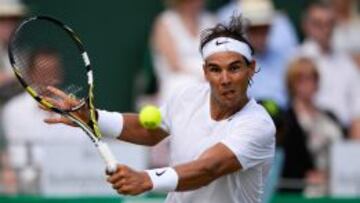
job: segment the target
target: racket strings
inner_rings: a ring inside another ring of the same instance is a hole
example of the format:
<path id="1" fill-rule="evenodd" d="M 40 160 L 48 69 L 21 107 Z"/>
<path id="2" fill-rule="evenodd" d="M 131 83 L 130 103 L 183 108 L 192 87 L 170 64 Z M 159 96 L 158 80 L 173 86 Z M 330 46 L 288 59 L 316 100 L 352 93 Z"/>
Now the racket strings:
<path id="1" fill-rule="evenodd" d="M 12 48 L 13 56 L 16 68 L 27 85 L 37 93 L 41 97 L 47 98 L 51 104 L 55 101 L 61 101 L 69 104 L 55 107 L 65 111 L 70 111 L 86 101 L 88 88 L 87 81 L 86 70 L 84 66 L 84 62 L 81 56 L 81 52 L 69 33 L 60 26 L 47 20 L 34 20 L 25 24 L 17 31 L 15 39 L 12 42 Z M 49 86 L 55 87 L 69 96 L 67 97 L 61 97 L 48 90 Z M 72 102 L 77 99 L 80 102 Z M 70 102 L 65 100 L 71 100 Z"/>

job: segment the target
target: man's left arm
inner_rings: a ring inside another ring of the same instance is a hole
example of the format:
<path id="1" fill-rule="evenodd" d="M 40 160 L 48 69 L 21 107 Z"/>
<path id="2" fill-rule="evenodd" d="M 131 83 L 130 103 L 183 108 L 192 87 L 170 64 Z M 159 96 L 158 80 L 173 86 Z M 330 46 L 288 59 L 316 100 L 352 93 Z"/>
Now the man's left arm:
<path id="1" fill-rule="evenodd" d="M 178 176 L 178 182 L 175 190 L 180 191 L 193 190 L 209 184 L 216 179 L 224 175 L 232 173 L 241 169 L 242 167 L 236 156 L 228 147 L 221 143 L 218 143 L 201 154 L 199 158 L 193 161 L 173 167 Z M 108 180 L 113 186 L 113 187 L 118 193 L 123 194 L 136 195 L 153 189 L 154 185 L 147 173 L 143 171 L 136 171 L 124 165 L 119 165 L 116 173 L 109 177 Z M 158 172 L 161 176 L 163 171 L 159 170 Z"/>

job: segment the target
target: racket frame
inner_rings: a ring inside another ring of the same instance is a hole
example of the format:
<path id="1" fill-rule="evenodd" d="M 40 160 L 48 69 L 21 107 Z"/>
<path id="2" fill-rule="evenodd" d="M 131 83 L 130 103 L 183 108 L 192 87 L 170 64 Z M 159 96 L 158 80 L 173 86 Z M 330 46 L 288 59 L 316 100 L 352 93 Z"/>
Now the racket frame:
<path id="1" fill-rule="evenodd" d="M 46 108 L 63 116 L 69 119 L 83 130 L 94 144 L 105 163 L 107 168 L 108 173 L 115 172 L 117 167 L 117 162 L 115 157 L 111 151 L 106 143 L 101 140 L 102 136 L 100 131 L 98 125 L 96 118 L 96 110 L 94 104 L 94 98 L 93 91 L 94 87 L 93 82 L 93 73 L 91 67 L 90 60 L 86 51 L 79 37 L 71 28 L 55 18 L 48 16 L 34 16 L 26 19 L 22 21 L 14 32 L 11 37 L 10 42 L 8 49 L 8 53 L 10 62 L 15 75 L 18 80 L 25 90 L 39 103 Z M 48 101 L 40 96 L 36 91 L 27 84 L 20 72 L 16 64 L 13 52 L 14 41 L 16 40 L 16 34 L 28 23 L 36 20 L 45 20 L 54 24 L 58 26 L 64 30 L 74 42 L 76 44 L 85 66 L 87 78 L 88 88 L 88 96 L 77 105 L 66 111 L 60 109 L 53 105 Z M 85 106 L 85 104 L 88 104 L 90 116 L 89 124 L 84 123 L 81 119 L 76 117 L 72 112 L 74 112 Z"/>

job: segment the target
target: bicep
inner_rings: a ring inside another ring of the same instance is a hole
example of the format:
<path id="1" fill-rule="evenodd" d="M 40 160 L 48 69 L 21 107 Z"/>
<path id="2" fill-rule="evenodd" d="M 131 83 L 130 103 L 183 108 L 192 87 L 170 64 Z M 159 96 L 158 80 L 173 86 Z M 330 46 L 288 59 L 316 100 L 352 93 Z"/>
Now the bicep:
<path id="1" fill-rule="evenodd" d="M 207 166 L 210 169 L 214 172 L 216 176 L 221 176 L 230 173 L 234 172 L 241 169 L 241 164 L 238 160 L 236 156 L 228 147 L 221 143 L 219 143 L 206 150 L 199 158 L 199 160 L 206 160 Z"/>

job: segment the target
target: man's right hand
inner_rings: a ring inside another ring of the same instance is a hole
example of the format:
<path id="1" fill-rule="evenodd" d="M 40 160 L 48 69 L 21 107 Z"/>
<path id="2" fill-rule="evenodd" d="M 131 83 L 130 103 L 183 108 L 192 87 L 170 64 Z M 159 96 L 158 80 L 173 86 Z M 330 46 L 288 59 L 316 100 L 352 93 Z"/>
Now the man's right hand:
<path id="1" fill-rule="evenodd" d="M 57 108 L 62 110 L 66 110 L 71 109 L 72 106 L 77 106 L 80 102 L 80 101 L 68 95 L 64 92 L 52 86 L 47 87 L 48 92 L 49 90 L 50 96 L 44 96 L 43 98 L 49 102 Z M 77 110 L 73 112 L 71 112 L 71 114 L 80 119 L 85 123 L 88 123 L 90 119 L 89 111 L 89 107 L 86 104 Z M 78 125 L 76 125 L 69 119 L 63 116 L 59 116 L 61 117 L 51 117 L 44 119 L 45 122 L 49 124 L 58 124 L 60 123 L 75 127 Z M 44 110 L 49 111 L 49 109 L 43 106 L 39 107 Z"/>

